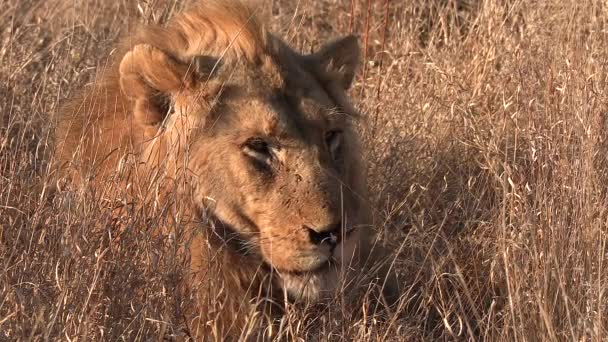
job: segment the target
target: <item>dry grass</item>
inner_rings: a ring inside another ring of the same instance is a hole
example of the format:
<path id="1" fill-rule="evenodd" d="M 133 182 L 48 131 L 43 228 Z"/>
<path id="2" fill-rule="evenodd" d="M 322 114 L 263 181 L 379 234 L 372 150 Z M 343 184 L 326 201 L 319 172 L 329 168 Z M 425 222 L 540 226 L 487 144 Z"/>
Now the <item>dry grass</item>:
<path id="1" fill-rule="evenodd" d="M 480 340 L 602 340 L 608 339 L 608 205 L 607 117 L 608 8 L 603 1 L 547 0 L 534 2 L 513 0 L 301 1 L 276 0 L 267 4 L 273 18 L 273 29 L 305 52 L 329 37 L 354 31 L 364 39 L 366 60 L 351 94 L 368 119 L 361 126 L 367 144 L 373 201 L 381 238 L 395 248 L 395 266 L 404 279 L 401 305 L 386 320 L 349 315 L 340 304 L 323 310 L 320 315 L 294 310 L 284 320 L 282 335 L 309 339 L 403 340 L 467 339 Z M 94 67 L 104 64 L 119 33 L 129 29 L 129 20 L 161 21 L 183 5 L 173 0 L 106 1 L 102 0 L 6 0 L 0 18 L 0 248 L 0 339 L 136 340 L 176 336 L 178 299 L 172 296 L 173 274 L 180 268 L 174 257 L 160 252 L 143 227 L 151 221 L 134 213 L 127 223 L 131 228 L 117 242 L 111 230 L 95 233 L 88 229 L 94 224 L 111 226 L 110 215 L 86 194 L 64 193 L 46 200 L 52 115 L 63 98 L 95 77 Z"/>

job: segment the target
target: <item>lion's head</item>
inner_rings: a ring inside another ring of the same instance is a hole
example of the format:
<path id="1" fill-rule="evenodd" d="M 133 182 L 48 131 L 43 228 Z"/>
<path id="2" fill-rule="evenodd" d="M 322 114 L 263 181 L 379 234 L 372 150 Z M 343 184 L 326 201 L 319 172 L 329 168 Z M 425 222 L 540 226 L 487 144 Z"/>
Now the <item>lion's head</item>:
<path id="1" fill-rule="evenodd" d="M 114 129 L 115 136 L 129 135 L 129 139 L 101 138 L 97 150 L 121 144 L 123 151 L 135 152 L 141 171 L 168 179 L 180 179 L 179 195 L 187 195 L 198 215 L 212 221 L 214 236 L 249 258 L 256 258 L 279 273 L 283 288 L 293 297 L 315 299 L 336 286 L 339 268 L 348 267 L 357 249 L 366 220 L 364 169 L 353 122 L 357 115 L 344 94 L 353 80 L 359 54 L 356 38 L 348 37 L 329 43 L 313 54 L 302 55 L 265 30 L 251 9 L 238 3 L 198 5 L 173 20 L 164 28 L 146 27 L 129 39 L 129 45 L 119 60 L 116 78 L 120 91 L 121 107 L 126 109 L 124 121 L 131 125 L 127 133 L 121 135 Z M 100 118 L 109 128 L 113 113 L 105 113 Z M 125 140 L 129 140 L 130 148 L 124 147 Z"/>

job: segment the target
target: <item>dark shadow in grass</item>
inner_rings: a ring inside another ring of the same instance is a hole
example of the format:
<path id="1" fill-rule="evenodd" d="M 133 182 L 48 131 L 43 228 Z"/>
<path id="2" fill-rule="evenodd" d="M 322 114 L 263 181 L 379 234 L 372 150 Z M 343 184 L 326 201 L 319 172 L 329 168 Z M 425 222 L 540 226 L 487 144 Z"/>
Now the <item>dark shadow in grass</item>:
<path id="1" fill-rule="evenodd" d="M 483 332 L 481 312 L 487 312 L 497 290 L 485 285 L 478 285 L 486 292 L 470 295 L 469 285 L 481 277 L 488 277 L 490 264 L 481 264 L 493 255 L 493 251 L 483 248 L 478 238 L 478 227 L 485 225 L 496 212 L 499 203 L 491 175 L 476 162 L 476 152 L 455 141 L 432 145 L 427 141 L 409 138 L 401 138 L 395 133 L 387 145 L 373 145 L 371 151 L 370 188 L 381 240 L 386 242 L 394 252 L 394 267 L 400 279 L 401 303 L 395 310 L 399 317 L 392 324 L 393 328 L 400 324 L 415 327 L 425 326 L 419 333 L 421 338 L 438 338 L 446 335 L 446 324 L 462 325 L 469 336 L 479 337 Z M 474 321 L 458 322 L 459 317 L 475 317 Z"/>

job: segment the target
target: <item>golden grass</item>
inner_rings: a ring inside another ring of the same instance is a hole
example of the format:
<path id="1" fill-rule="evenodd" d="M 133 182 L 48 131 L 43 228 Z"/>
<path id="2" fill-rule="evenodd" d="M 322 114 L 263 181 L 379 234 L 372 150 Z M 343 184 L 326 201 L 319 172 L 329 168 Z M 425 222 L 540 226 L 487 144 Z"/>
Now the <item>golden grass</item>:
<path id="1" fill-rule="evenodd" d="M 277 336 L 310 339 L 399 340 L 605 340 L 608 336 L 608 204 L 607 117 L 608 8 L 605 2 L 565 0 L 521 1 L 516 0 L 312 1 L 295 2 L 278 0 L 266 5 L 273 18 L 273 29 L 304 52 L 330 37 L 356 31 L 366 44 L 364 64 L 351 94 L 367 119 L 360 125 L 367 144 L 371 191 L 381 239 L 395 249 L 395 267 L 403 278 L 401 304 L 382 320 L 368 312 L 363 316 L 351 315 L 339 301 L 320 312 L 290 309 Z M 90 194 L 64 192 L 49 200 L 44 194 L 49 188 L 47 169 L 51 148 L 52 113 L 71 92 L 95 78 L 94 68 L 105 63 L 118 34 L 129 29 L 129 20 L 162 21 L 183 5 L 175 0 L 158 1 L 52 0 L 6 0 L 0 22 L 0 339 L 135 340 L 179 337 L 179 299 L 172 295 L 173 277 L 181 265 L 171 253 L 163 253 L 147 232 L 151 221 L 135 212 L 126 223 L 129 227 L 117 240 L 112 230 L 91 233 L 91 225 L 112 226 L 111 217 Z"/>

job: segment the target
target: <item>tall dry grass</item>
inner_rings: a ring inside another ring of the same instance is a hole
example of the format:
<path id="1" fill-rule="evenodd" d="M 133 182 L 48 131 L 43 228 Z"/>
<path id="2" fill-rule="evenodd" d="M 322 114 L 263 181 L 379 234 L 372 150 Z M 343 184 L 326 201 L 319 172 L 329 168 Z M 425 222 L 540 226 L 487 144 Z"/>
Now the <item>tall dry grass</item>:
<path id="1" fill-rule="evenodd" d="M 309 51 L 330 37 L 355 31 L 363 39 L 365 60 L 351 94 L 366 118 L 360 127 L 366 141 L 371 193 L 380 238 L 395 250 L 395 267 L 402 277 L 402 297 L 398 307 L 382 319 L 364 311 L 365 315 L 350 315 L 339 302 L 318 312 L 290 309 L 277 336 L 303 339 L 408 340 L 605 340 L 608 336 L 608 242 L 607 213 L 608 150 L 607 117 L 608 7 L 606 2 L 565 0 L 521 1 L 516 0 L 300 1 L 275 0 L 267 4 L 273 28 L 300 50 Z M 52 115 L 60 101 L 95 78 L 95 68 L 105 63 L 120 32 L 128 32 L 132 21 L 163 21 L 184 4 L 173 0 L 126 1 L 82 0 L 5 0 L 0 25 L 0 340 L 56 339 L 135 340 L 178 337 L 180 300 L 172 290 L 179 263 L 147 234 L 154 220 L 135 212 L 125 220 L 128 228 L 117 240 L 109 212 L 91 194 L 62 192 L 51 198 L 45 195 L 50 186 L 47 166 L 51 157 Z M 93 225 L 109 227 L 102 232 L 90 231 Z"/>

